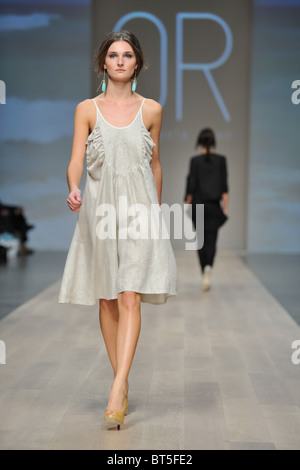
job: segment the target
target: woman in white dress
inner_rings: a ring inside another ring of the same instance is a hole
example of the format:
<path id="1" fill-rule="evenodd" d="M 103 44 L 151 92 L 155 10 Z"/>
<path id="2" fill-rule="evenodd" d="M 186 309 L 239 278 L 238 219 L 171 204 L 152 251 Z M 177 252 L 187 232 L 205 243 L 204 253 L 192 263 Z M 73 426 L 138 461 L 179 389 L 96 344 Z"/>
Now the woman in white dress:
<path id="1" fill-rule="evenodd" d="M 125 199 L 128 207 L 140 204 L 147 209 L 147 215 L 143 214 L 140 223 L 149 229 L 151 205 L 156 205 L 161 214 L 162 171 L 159 156 L 159 141 L 162 119 L 162 105 L 151 99 L 146 99 L 135 92 L 138 74 L 146 66 L 138 39 L 128 31 L 110 33 L 101 44 L 95 62 L 96 72 L 105 74 L 101 83 L 102 93 L 93 99 L 88 99 L 78 104 L 75 111 L 73 143 L 71 157 L 67 172 L 67 179 L 70 192 L 67 201 L 72 212 L 79 212 L 76 226 L 66 263 L 59 296 L 59 303 L 92 304 L 99 300 L 100 326 L 114 374 L 114 378 L 104 419 L 108 425 L 122 425 L 128 408 L 128 377 L 139 338 L 141 323 L 141 302 L 164 304 L 168 298 L 176 295 L 177 285 L 177 272 L 175 259 L 170 240 L 162 237 L 123 237 L 118 230 L 124 221 L 124 207 L 118 204 Z M 115 236 L 108 237 L 100 222 L 100 215 L 104 215 L 102 208 L 108 204 L 115 209 L 115 217 L 109 219 L 114 225 L 112 232 Z M 85 153 L 87 165 L 87 178 L 83 198 L 79 187 L 83 170 Z"/>

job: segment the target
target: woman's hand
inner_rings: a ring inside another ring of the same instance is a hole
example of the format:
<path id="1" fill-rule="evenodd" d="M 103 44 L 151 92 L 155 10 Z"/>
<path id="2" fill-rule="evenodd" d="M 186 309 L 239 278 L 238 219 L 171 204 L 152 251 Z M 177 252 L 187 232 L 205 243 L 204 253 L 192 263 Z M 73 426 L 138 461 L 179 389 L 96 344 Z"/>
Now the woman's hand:
<path id="1" fill-rule="evenodd" d="M 222 196 L 222 209 L 224 214 L 228 217 L 228 193 L 223 193 Z"/>
<path id="2" fill-rule="evenodd" d="M 79 212 L 82 203 L 81 196 L 81 191 L 77 188 L 70 192 L 68 197 L 67 200 L 68 205 L 70 209 L 74 212 Z"/>
<path id="3" fill-rule="evenodd" d="M 192 203 L 193 195 L 189 194 L 187 194 L 185 204 L 190 204 Z"/>

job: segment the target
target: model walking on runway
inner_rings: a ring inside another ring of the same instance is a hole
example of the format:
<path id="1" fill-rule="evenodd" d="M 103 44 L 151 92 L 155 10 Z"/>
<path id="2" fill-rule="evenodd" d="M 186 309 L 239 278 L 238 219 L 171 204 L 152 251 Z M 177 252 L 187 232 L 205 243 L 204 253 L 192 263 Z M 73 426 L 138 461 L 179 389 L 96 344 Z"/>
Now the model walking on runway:
<path id="1" fill-rule="evenodd" d="M 229 191 L 227 177 L 227 165 L 225 156 L 217 154 L 213 150 L 216 146 L 216 139 L 213 130 L 209 128 L 202 129 L 197 137 L 196 148 L 201 147 L 201 154 L 191 158 L 189 172 L 187 180 L 185 200 L 187 204 L 193 203 L 193 222 L 196 229 L 196 219 L 195 204 L 204 204 L 204 244 L 202 248 L 198 250 L 198 255 L 202 273 L 202 289 L 207 292 L 211 287 L 211 281 L 212 269 L 216 253 L 218 231 L 228 218 L 228 195 Z"/>
<path id="2" fill-rule="evenodd" d="M 67 201 L 71 210 L 79 213 L 63 276 L 58 302 L 92 305 L 99 301 L 100 325 L 114 377 L 104 418 L 108 425 L 122 425 L 128 406 L 128 378 L 139 337 L 141 324 L 141 303 L 162 304 L 170 297 L 176 295 L 177 283 L 177 272 L 175 259 L 170 240 L 162 237 L 155 238 L 130 236 L 132 229 L 130 216 L 126 226 L 127 232 L 124 238 L 124 221 L 127 215 L 126 208 L 142 205 L 145 209 L 139 219 L 139 228 L 149 230 L 151 221 L 150 210 L 153 203 L 161 213 L 162 172 L 159 157 L 159 140 L 162 118 L 162 106 L 152 99 L 147 99 L 136 93 L 137 79 L 145 64 L 144 58 L 138 39 L 130 31 L 111 32 L 101 44 L 94 63 L 99 76 L 102 72 L 101 94 L 78 104 L 75 111 L 73 143 L 71 157 L 67 172 L 67 179 L 70 192 Z M 86 153 L 87 177 L 83 198 L 79 188 Z M 116 217 L 102 218 L 112 206 Z M 109 237 L 104 229 L 105 220 L 109 220 Z"/>

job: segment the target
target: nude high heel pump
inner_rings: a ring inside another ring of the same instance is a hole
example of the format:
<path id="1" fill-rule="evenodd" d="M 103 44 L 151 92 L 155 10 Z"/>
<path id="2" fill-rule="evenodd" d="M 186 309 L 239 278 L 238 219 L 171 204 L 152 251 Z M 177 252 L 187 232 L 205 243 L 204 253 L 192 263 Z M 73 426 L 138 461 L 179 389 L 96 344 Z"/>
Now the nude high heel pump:
<path id="1" fill-rule="evenodd" d="M 207 265 L 204 268 L 202 284 L 202 289 L 203 291 L 207 291 L 210 290 L 211 286 L 211 270 L 212 270 L 211 266 Z"/>
<path id="2" fill-rule="evenodd" d="M 119 411 L 108 409 L 105 412 L 105 421 L 109 426 L 113 425 L 117 425 L 119 431 L 120 429 L 120 425 L 124 423 L 124 418 L 127 414 L 128 408 L 128 401 L 127 396 L 125 396 L 123 408 L 123 411 Z"/>

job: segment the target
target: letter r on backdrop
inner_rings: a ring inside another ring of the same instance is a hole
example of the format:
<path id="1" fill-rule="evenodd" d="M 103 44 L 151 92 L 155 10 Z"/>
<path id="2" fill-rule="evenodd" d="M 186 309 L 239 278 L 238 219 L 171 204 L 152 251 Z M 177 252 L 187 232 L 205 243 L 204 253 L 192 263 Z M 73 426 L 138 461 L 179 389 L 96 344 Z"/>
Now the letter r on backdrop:
<path id="1" fill-rule="evenodd" d="M 216 15 L 208 13 L 188 13 L 182 12 L 177 14 L 177 19 L 176 50 L 177 54 L 176 89 L 176 119 L 181 122 L 182 118 L 182 104 L 183 82 L 183 70 L 195 70 L 202 71 L 206 78 L 223 116 L 226 121 L 230 121 L 231 118 L 220 92 L 212 76 L 211 70 L 219 67 L 225 63 L 231 54 L 233 42 L 231 30 L 228 25 L 223 19 Z M 186 19 L 210 20 L 218 23 L 224 31 L 226 39 L 224 52 L 218 59 L 213 62 L 207 63 L 183 63 L 183 42 L 184 38 L 183 29 L 183 20 Z"/>

